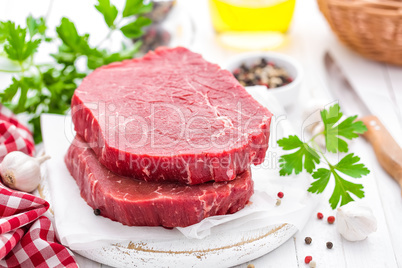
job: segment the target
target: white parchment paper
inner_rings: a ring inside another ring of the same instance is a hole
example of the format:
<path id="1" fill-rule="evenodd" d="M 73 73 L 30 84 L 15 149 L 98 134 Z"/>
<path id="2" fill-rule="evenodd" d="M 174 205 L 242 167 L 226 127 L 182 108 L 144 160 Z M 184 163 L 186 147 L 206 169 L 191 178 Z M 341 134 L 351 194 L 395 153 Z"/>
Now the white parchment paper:
<path id="1" fill-rule="evenodd" d="M 301 230 L 314 209 L 316 201 L 306 190 L 309 184 L 308 176 L 286 177 L 280 177 L 277 160 L 281 152 L 274 141 L 281 136 L 291 134 L 291 128 L 286 121 L 282 121 L 271 130 L 271 142 L 264 164 L 252 168 L 252 174 L 255 185 L 255 193 L 250 200 L 250 204 L 240 211 L 234 214 L 207 218 L 197 224 L 183 228 L 166 229 L 162 227 L 130 227 L 103 217 L 95 216 L 92 210 L 81 197 L 78 187 L 68 171 L 64 163 L 64 156 L 75 135 L 70 116 L 65 116 L 45 114 L 41 118 L 45 152 L 52 157 L 47 163 L 47 182 L 50 191 L 56 229 L 60 242 L 74 250 L 79 250 L 95 248 L 106 246 L 112 243 L 123 243 L 129 241 L 159 240 L 166 239 L 172 240 L 185 238 L 194 239 L 200 239 L 223 231 L 236 233 L 241 231 L 254 230 L 267 226 L 283 223 L 293 224 Z M 275 99 L 267 94 L 260 94 L 261 90 L 253 89 L 248 89 L 251 94 L 261 103 L 266 106 L 277 116 L 285 112 Z M 285 193 L 280 206 L 276 206 L 277 194 L 280 190 Z"/>

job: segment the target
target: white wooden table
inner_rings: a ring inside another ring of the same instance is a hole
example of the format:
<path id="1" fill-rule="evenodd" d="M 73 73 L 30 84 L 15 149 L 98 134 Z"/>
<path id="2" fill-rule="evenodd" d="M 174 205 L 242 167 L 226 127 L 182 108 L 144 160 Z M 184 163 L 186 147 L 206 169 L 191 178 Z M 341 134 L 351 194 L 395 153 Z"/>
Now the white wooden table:
<path id="1" fill-rule="evenodd" d="M 402 267 L 402 206 L 401 189 L 381 168 L 376 160 L 369 144 L 361 139 L 351 144 L 351 149 L 357 153 L 372 171 L 363 181 L 366 193 L 366 200 L 373 210 L 378 222 L 378 231 L 362 242 L 349 242 L 340 237 L 334 226 L 330 226 L 323 221 L 318 221 L 314 213 L 304 229 L 297 233 L 295 237 L 274 251 L 252 262 L 257 267 L 307 267 L 304 263 L 304 256 L 311 255 L 317 262 L 317 267 Z M 298 1 L 292 28 L 289 34 L 290 44 L 278 50 L 300 60 L 305 70 L 305 80 L 300 99 L 300 103 L 306 100 L 306 96 L 314 89 L 315 96 L 329 96 L 322 63 L 323 53 L 337 42 L 319 11 L 314 0 Z M 359 85 L 359 92 L 366 102 L 383 122 L 400 145 L 402 145 L 402 68 L 363 60 L 356 60 L 356 56 L 352 54 L 343 60 L 351 74 L 368 78 Z M 191 49 L 203 54 L 206 59 L 222 64 L 236 52 L 226 50 L 218 45 L 210 22 L 208 8 L 206 0 L 183 0 L 178 3 L 183 12 L 189 12 L 195 23 L 196 35 Z M 79 32 L 91 32 L 94 43 L 102 38 L 104 31 L 102 19 L 93 8 L 94 0 L 89 1 L 71 0 L 67 1 L 55 0 L 49 18 L 51 28 L 57 24 L 62 16 L 70 17 L 79 27 Z M 22 23 L 29 12 L 36 16 L 46 14 L 50 0 L 0 0 L 0 20 L 12 19 L 18 23 Z M 288 117 L 296 129 L 301 129 L 301 104 L 287 109 Z M 317 210 L 327 216 L 335 214 L 327 203 L 329 193 L 325 193 Z M 81 267 L 107 267 L 77 255 L 77 260 Z M 7 85 L 9 77 L 0 74 L 0 87 Z M 313 243 L 308 246 L 303 243 L 306 236 L 313 237 Z M 327 241 L 332 241 L 335 247 L 329 251 L 325 245 Z M 343 100 L 343 105 L 354 105 L 350 100 Z M 122 5 L 122 0 L 111 1 Z M 247 267 L 246 263 L 238 267 Z"/>

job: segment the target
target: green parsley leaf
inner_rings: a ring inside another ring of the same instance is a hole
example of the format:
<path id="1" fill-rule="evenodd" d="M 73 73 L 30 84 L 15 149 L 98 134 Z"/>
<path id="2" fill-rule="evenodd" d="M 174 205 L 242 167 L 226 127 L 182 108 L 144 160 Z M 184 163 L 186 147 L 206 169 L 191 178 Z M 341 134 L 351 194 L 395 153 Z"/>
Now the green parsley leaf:
<path id="1" fill-rule="evenodd" d="M 20 84 L 19 80 L 17 80 L 14 76 L 12 79 L 12 84 L 2 92 L 0 93 L 0 97 L 2 101 L 3 102 L 11 102 L 14 97 L 18 91 Z"/>
<path id="2" fill-rule="evenodd" d="M 45 32 L 47 28 L 45 21 L 46 20 L 42 17 L 41 17 L 37 19 L 33 18 L 32 15 L 29 15 L 26 20 L 27 28 L 30 35 L 31 40 L 37 34 L 39 34 L 44 37 L 45 36 Z"/>
<path id="3" fill-rule="evenodd" d="M 143 33 L 142 27 L 146 26 L 152 23 L 152 20 L 148 18 L 144 17 L 138 17 L 136 20 L 120 28 L 120 29 L 125 36 L 129 38 L 137 38 L 143 35 L 144 31 Z"/>
<path id="4" fill-rule="evenodd" d="M 302 142 L 297 136 L 293 135 L 282 139 L 278 141 L 278 145 L 284 149 L 282 150 L 291 150 L 298 149 L 297 151 L 291 154 L 283 155 L 280 157 L 279 161 L 281 169 L 280 171 L 280 175 L 283 176 L 292 174 L 293 170 L 297 175 L 302 171 L 303 167 L 307 172 L 312 173 L 315 168 L 316 163 L 320 163 L 320 158 L 316 151 L 312 148 L 306 143 Z"/>
<path id="5" fill-rule="evenodd" d="M 356 116 L 352 116 L 347 118 L 339 124 L 337 128 L 338 128 L 339 135 L 344 137 L 350 140 L 359 136 L 358 134 L 362 134 L 366 132 L 367 128 L 362 121 L 356 121 L 357 117 L 357 114 Z"/>
<path id="6" fill-rule="evenodd" d="M 35 144 L 42 142 L 41 130 L 40 119 L 40 115 L 37 115 L 32 118 L 31 119 L 29 122 L 33 127 L 34 140 Z"/>
<path id="7" fill-rule="evenodd" d="M 335 104 L 328 109 L 321 112 L 321 116 L 325 127 L 324 133 L 326 142 L 326 147 L 328 151 L 333 153 L 340 152 L 348 152 L 348 146 L 347 142 L 340 137 L 343 137 L 350 140 L 358 137 L 358 134 L 364 133 L 367 129 L 363 122 L 359 121 L 355 121 L 358 116 L 353 116 L 347 118 L 341 122 L 339 122 L 343 115 L 338 104 Z"/>
<path id="8" fill-rule="evenodd" d="M 144 0 L 126 0 L 126 3 L 123 12 L 123 17 L 127 17 L 135 15 L 143 14 L 147 13 L 151 11 L 153 6 L 151 1 L 150 0 L 148 4 L 144 4 Z"/>
<path id="9" fill-rule="evenodd" d="M 362 164 L 355 164 L 361 159 L 352 153 L 345 156 L 338 164 L 334 166 L 330 166 L 330 169 L 320 168 L 316 171 L 312 175 L 315 180 L 311 185 L 308 191 L 312 193 L 322 193 L 328 184 L 332 173 L 335 180 L 335 187 L 329 201 L 333 210 L 338 206 L 339 202 L 341 206 L 353 201 L 353 199 L 349 193 L 353 194 L 360 199 L 364 197 L 363 185 L 354 183 L 346 180 L 339 176 L 339 174 L 335 171 L 337 170 L 345 174 L 355 178 L 360 178 L 364 175 L 368 175 L 370 171 Z"/>
<path id="10" fill-rule="evenodd" d="M 330 179 L 331 173 L 331 171 L 325 168 L 319 168 L 318 170 L 314 172 L 312 176 L 312 177 L 317 180 L 313 182 L 308 190 L 309 192 L 314 193 L 322 193 L 325 189 Z"/>
<path id="11" fill-rule="evenodd" d="M 360 158 L 352 153 L 351 153 L 342 158 L 340 162 L 334 166 L 334 168 L 343 173 L 354 178 L 360 178 L 370 173 L 370 171 L 366 168 L 364 164 L 360 163 L 361 164 L 355 164 L 360 161 Z"/>
<path id="12" fill-rule="evenodd" d="M 342 206 L 354 200 L 350 195 L 349 193 L 351 193 L 355 195 L 355 196 L 359 198 L 363 198 L 365 195 L 364 196 L 363 185 L 361 184 L 356 184 L 354 183 L 341 178 L 335 170 L 332 170 L 332 174 L 334 175 L 335 181 L 335 187 L 332 194 L 330 200 L 329 198 L 329 202 L 331 205 L 332 209 L 335 209 L 338 205 L 341 200 L 340 205 Z"/>
<path id="13" fill-rule="evenodd" d="M 19 97 L 17 106 L 13 109 L 16 114 L 21 113 L 25 111 L 25 105 L 27 101 L 27 97 L 28 91 L 29 89 L 28 84 L 25 78 L 22 78 L 20 81 L 20 97 Z"/>
<path id="14" fill-rule="evenodd" d="M 0 43 L 3 43 L 6 39 L 7 35 L 6 33 L 8 26 L 6 22 L 1 22 L 0 20 Z"/>
<path id="15" fill-rule="evenodd" d="M 57 31 L 58 35 L 65 45 L 73 52 L 79 55 L 86 55 L 91 54 L 91 49 L 88 43 L 88 35 L 84 35 L 84 36 L 79 35 L 75 26 L 73 22 L 72 22 L 68 19 L 64 17 L 61 21 L 61 23 L 56 29 L 56 33 Z"/>
<path id="16" fill-rule="evenodd" d="M 117 16 L 118 12 L 117 7 L 110 3 L 110 0 L 98 0 L 98 5 L 95 5 L 95 7 L 99 12 L 103 14 L 104 18 L 105 21 L 109 28 L 111 28 L 114 24 L 114 22 Z"/>
<path id="17" fill-rule="evenodd" d="M 7 42 L 4 48 L 5 52 L 6 52 L 9 59 L 17 61 L 21 63 L 29 57 L 33 55 L 34 52 L 36 52 L 41 40 L 39 39 L 31 41 L 26 41 L 26 29 L 22 29 L 20 26 L 16 27 L 15 23 L 8 21 L 6 27 L 6 38 Z"/>
<path id="18" fill-rule="evenodd" d="M 308 192 L 319 194 L 323 192 L 327 187 L 332 176 L 335 182 L 335 186 L 332 194 L 329 200 L 330 205 L 334 210 L 339 204 L 341 206 L 353 201 L 352 194 L 358 198 L 364 198 L 363 185 L 349 181 L 341 177 L 340 172 L 353 178 L 360 178 L 370 173 L 366 166 L 359 162 L 360 158 L 352 153 L 345 155 L 337 164 L 332 165 L 318 146 L 311 148 L 309 144 L 314 144 L 315 135 L 307 144 L 303 142 L 296 136 L 289 136 L 278 141 L 278 145 L 285 150 L 298 150 L 290 154 L 282 155 L 279 160 L 281 168 L 279 172 L 281 176 L 292 174 L 294 169 L 296 175 L 304 169 L 311 174 L 314 180 L 309 187 Z M 325 125 L 324 133 L 326 140 L 326 147 L 329 152 L 348 152 L 348 145 L 344 139 L 351 139 L 356 138 L 367 130 L 366 126 L 360 121 L 356 121 L 357 116 L 352 116 L 342 120 L 343 115 L 338 104 L 335 104 L 328 109 L 321 111 L 322 120 Z M 316 164 L 320 163 L 320 154 L 330 168 L 318 168 L 316 171 Z"/>

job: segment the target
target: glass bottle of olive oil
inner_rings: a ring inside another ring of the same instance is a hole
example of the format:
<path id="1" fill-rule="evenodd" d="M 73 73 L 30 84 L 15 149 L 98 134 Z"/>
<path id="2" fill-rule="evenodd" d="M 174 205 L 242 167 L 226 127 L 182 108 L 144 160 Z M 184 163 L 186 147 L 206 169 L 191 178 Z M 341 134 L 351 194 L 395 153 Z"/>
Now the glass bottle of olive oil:
<path id="1" fill-rule="evenodd" d="M 239 39 L 242 42 L 248 42 L 252 43 L 255 41 L 269 45 L 276 44 L 285 37 L 283 35 L 288 29 L 292 18 L 296 0 L 209 0 L 210 11 L 213 25 L 218 34 L 222 36 L 222 40 L 231 41 L 238 43 Z"/>

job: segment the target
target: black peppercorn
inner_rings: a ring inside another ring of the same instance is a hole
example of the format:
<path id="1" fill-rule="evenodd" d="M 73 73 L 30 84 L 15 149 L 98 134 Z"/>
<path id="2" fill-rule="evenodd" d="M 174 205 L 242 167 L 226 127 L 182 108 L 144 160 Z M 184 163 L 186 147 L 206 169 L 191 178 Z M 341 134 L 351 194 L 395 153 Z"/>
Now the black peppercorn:
<path id="1" fill-rule="evenodd" d="M 332 249 L 333 247 L 333 243 L 332 242 L 328 242 L 327 241 L 326 246 L 328 249 Z"/>
<path id="2" fill-rule="evenodd" d="M 260 67 L 262 68 L 266 67 L 267 63 L 267 61 L 263 58 L 262 58 L 259 64 Z"/>
<path id="3" fill-rule="evenodd" d="M 101 213 L 100 209 L 94 209 L 94 214 L 97 216 L 101 214 Z"/>
<path id="4" fill-rule="evenodd" d="M 262 58 L 254 64 L 248 65 L 243 63 L 237 68 L 233 70 L 233 74 L 238 81 L 239 81 L 241 85 L 246 86 L 263 85 L 268 88 L 275 88 L 283 86 L 293 81 L 286 71 L 286 70 L 276 65 L 272 62 L 270 62 Z"/>
<path id="5" fill-rule="evenodd" d="M 248 71 L 248 67 L 243 63 L 242 65 L 241 63 L 240 69 L 243 71 Z"/>
<path id="6" fill-rule="evenodd" d="M 312 243 L 312 238 L 310 237 L 306 237 L 305 239 L 305 243 L 309 245 L 310 244 Z"/>

